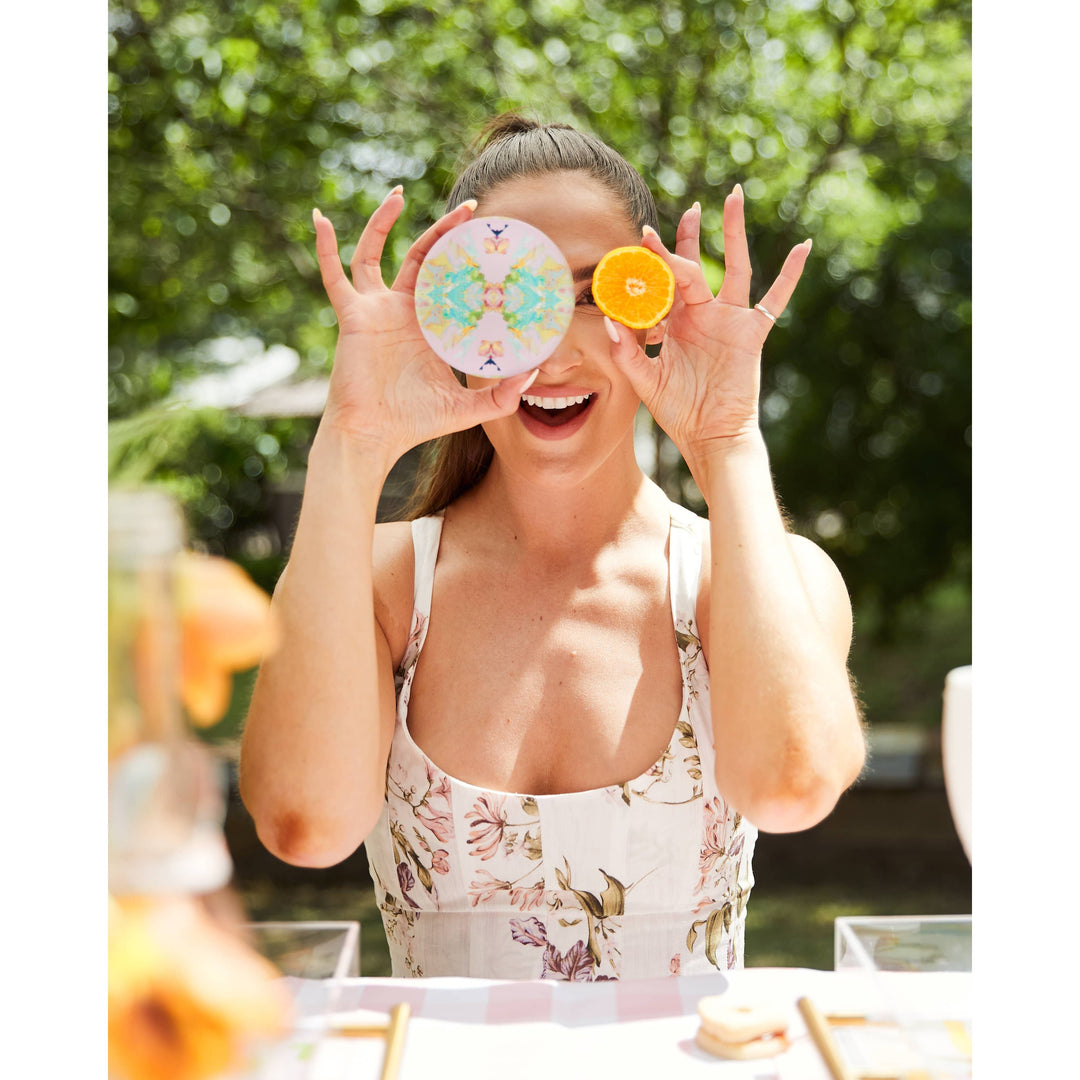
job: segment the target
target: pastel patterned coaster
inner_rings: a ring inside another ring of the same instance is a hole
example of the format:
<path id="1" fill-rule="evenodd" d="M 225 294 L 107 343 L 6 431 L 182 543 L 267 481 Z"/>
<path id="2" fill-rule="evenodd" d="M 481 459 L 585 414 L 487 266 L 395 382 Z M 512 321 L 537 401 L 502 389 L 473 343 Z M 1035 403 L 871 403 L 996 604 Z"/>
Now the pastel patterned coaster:
<path id="1" fill-rule="evenodd" d="M 415 307 L 421 331 L 437 355 L 454 368 L 467 374 L 501 378 L 531 370 L 552 354 L 569 327 L 575 307 L 571 272 L 560 250 L 543 232 L 524 222 L 509 218 L 473 218 L 449 231 L 435 243 L 421 266 L 415 289 Z"/>

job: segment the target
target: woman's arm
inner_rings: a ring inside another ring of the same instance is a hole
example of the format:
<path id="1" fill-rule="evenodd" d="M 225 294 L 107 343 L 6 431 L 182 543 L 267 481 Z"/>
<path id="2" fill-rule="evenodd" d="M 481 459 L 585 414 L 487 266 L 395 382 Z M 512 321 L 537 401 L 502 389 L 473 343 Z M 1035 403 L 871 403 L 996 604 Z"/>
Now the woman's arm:
<path id="1" fill-rule="evenodd" d="M 466 390 L 427 346 L 415 316 L 413 290 L 423 258 L 441 235 L 470 217 L 475 202 L 464 204 L 442 218 L 413 244 L 391 289 L 383 283 L 380 266 L 385 240 L 405 201 L 396 188 L 375 212 L 362 233 L 351 264 L 351 284 L 342 269 L 333 227 L 327 218 L 315 213 L 316 245 L 322 279 L 338 320 L 339 332 L 326 407 L 309 458 L 303 503 L 288 568 L 275 592 L 274 605 L 282 627 L 282 644 L 260 669 L 241 745 L 240 791 L 263 843 L 279 858 L 298 865 L 327 866 L 343 860 L 363 841 L 381 813 L 394 710 L 392 663 L 387 634 L 378 620 L 373 572 L 376 505 L 383 482 L 397 459 L 419 443 L 512 413 L 535 373 L 509 378 L 484 389 Z"/>
<path id="2" fill-rule="evenodd" d="M 851 611 L 843 584 L 830 561 L 816 547 L 787 534 L 773 490 L 766 450 L 758 422 L 761 352 L 766 336 L 792 295 L 810 251 L 809 241 L 795 247 L 758 308 L 750 308 L 750 259 L 744 227 L 742 190 L 737 185 L 724 206 L 725 277 L 715 298 L 703 275 L 699 251 L 701 212 L 697 203 L 680 220 L 674 254 L 648 228 L 641 242 L 666 259 L 676 278 L 676 300 L 666 321 L 661 355 L 649 359 L 628 329 L 611 324 L 612 357 L 628 377 L 655 419 L 679 447 L 708 503 L 710 523 L 707 658 L 710 665 L 712 714 L 717 751 L 717 782 L 726 799 L 764 831 L 804 830 L 823 818 L 859 772 L 865 757 L 861 725 L 846 668 Z"/>
<path id="3" fill-rule="evenodd" d="M 844 583 L 830 558 L 809 540 L 787 533 L 773 492 L 765 445 L 758 434 L 717 449 L 709 463 L 695 462 L 696 471 L 705 480 L 710 513 L 709 560 L 700 607 L 703 646 L 710 670 L 711 704 L 717 752 L 717 783 L 727 799 L 763 831 L 794 832 L 814 825 L 830 812 L 841 794 L 859 776 L 865 755 L 861 724 L 846 665 L 852 630 L 851 608 Z"/>
<path id="4" fill-rule="evenodd" d="M 282 631 L 282 647 L 260 667 L 242 741 L 240 791 L 263 843 L 276 857 L 300 866 L 330 866 L 344 859 L 359 846 L 376 822 L 381 809 L 394 713 L 392 662 L 387 637 L 374 615 L 373 538 L 377 505 L 386 465 L 356 451 L 332 432 L 320 431 L 312 448 L 302 508 L 288 566 L 275 591 L 273 603 Z"/>

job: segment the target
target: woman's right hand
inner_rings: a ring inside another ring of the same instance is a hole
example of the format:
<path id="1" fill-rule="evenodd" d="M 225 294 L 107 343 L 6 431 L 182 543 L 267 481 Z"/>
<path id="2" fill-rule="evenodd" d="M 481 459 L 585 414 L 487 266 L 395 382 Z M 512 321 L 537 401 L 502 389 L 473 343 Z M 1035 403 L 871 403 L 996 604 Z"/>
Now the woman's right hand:
<path id="1" fill-rule="evenodd" d="M 351 285 L 343 270 L 332 223 L 316 209 L 314 213 L 317 256 L 324 287 L 338 319 L 339 335 L 321 429 L 328 428 L 342 434 L 350 442 L 385 459 L 387 471 L 402 454 L 425 441 L 514 413 L 535 371 L 507 378 L 478 390 L 463 387 L 449 367 L 431 349 L 422 334 L 415 314 L 413 293 L 422 262 L 433 245 L 444 234 L 470 217 L 476 204 L 471 199 L 441 218 L 413 244 L 391 288 L 385 287 L 380 266 L 386 239 L 405 202 L 399 185 L 383 201 L 365 226 L 350 264 Z"/>

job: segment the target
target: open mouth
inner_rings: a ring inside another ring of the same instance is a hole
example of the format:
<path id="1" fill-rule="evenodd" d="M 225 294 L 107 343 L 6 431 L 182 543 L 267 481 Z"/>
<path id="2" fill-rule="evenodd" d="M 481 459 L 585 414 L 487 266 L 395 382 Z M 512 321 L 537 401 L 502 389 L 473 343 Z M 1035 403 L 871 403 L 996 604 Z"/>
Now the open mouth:
<path id="1" fill-rule="evenodd" d="M 595 395 L 590 394 L 567 397 L 544 397 L 527 394 L 522 396 L 520 408 L 535 420 L 548 426 L 555 427 L 565 424 L 579 416 L 589 408 Z"/>

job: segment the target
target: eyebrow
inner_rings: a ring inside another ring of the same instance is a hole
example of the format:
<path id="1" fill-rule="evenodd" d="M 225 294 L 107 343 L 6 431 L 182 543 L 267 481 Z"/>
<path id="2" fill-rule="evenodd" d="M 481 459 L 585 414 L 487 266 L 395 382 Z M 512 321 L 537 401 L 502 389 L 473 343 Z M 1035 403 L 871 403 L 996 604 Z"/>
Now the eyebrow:
<path id="1" fill-rule="evenodd" d="M 572 269 L 573 280 L 576 281 L 591 279 L 595 271 L 598 264 L 591 264 L 593 265 Z"/>

